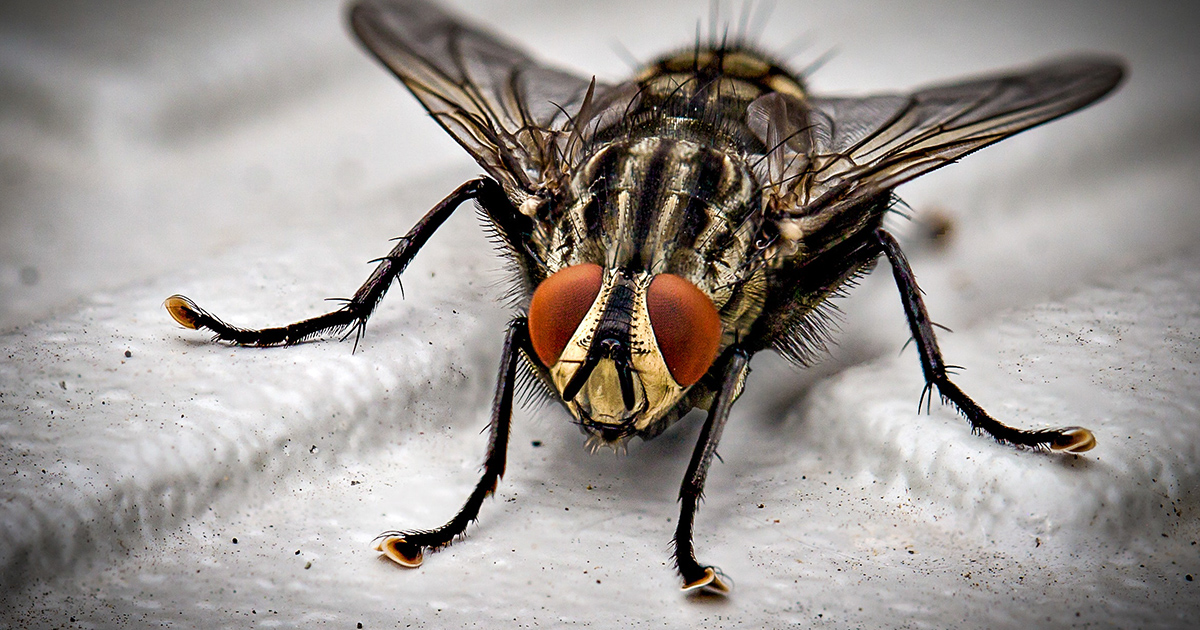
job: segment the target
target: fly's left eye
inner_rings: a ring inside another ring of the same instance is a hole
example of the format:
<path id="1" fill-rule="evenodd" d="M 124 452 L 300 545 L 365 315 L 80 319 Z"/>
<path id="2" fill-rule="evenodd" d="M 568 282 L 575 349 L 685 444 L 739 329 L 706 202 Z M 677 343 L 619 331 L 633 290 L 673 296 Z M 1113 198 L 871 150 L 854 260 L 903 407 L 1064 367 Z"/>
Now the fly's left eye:
<path id="1" fill-rule="evenodd" d="M 687 279 L 671 274 L 659 274 L 652 281 L 647 292 L 646 301 L 650 322 L 665 362 L 674 380 L 684 387 L 694 384 L 708 371 L 716 357 L 722 335 L 720 316 L 709 297 Z"/>
<path id="2" fill-rule="evenodd" d="M 603 270 L 598 264 L 585 263 L 564 268 L 544 280 L 535 290 L 529 310 L 528 321 L 532 345 L 543 365 L 549 367 L 556 364 L 566 346 L 590 309 L 602 286 Z"/>

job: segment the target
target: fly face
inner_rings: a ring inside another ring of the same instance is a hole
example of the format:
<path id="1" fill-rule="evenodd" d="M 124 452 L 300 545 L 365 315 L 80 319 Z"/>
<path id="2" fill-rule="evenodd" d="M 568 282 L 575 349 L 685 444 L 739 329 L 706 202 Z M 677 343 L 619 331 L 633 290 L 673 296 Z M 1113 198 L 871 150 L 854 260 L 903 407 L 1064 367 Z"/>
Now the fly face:
<path id="1" fill-rule="evenodd" d="M 619 269 L 605 270 L 596 264 L 586 263 L 563 268 L 538 286 L 529 309 L 529 326 L 533 347 L 570 412 L 590 436 L 589 450 L 605 445 L 618 451 L 631 436 L 651 434 L 652 422 L 664 416 L 707 371 L 716 357 L 722 334 L 720 317 L 710 298 L 689 281 L 672 274 L 651 274 Z"/>
<path id="2" fill-rule="evenodd" d="M 475 200 L 519 272 L 521 310 L 507 327 L 483 474 L 460 512 L 439 529 L 384 532 L 376 548 L 404 567 L 420 566 L 424 551 L 442 548 L 463 533 L 503 474 L 518 371 L 527 367 L 554 390 L 589 438 L 588 446 L 621 448 L 632 435 L 650 439 L 694 407 L 708 411 L 680 491 L 681 509 L 674 537 L 674 559 L 685 589 L 726 593 L 730 585 L 718 569 L 697 563 L 691 529 L 710 463 L 754 353 L 770 349 L 802 365 L 814 359 L 829 331 L 824 314 L 829 302 L 883 256 L 891 267 L 927 384 L 921 396 L 937 394 L 966 418 L 975 431 L 1016 446 L 1078 454 L 1096 445 L 1091 432 L 1079 427 L 1032 430 L 1015 429 L 994 419 L 950 380 L 912 270 L 895 240 L 882 226 L 898 185 L 1014 134 L 1084 107 L 1113 90 L 1124 74 L 1121 61 L 1098 56 L 1067 58 L 1022 70 L 895 94 L 851 98 L 812 96 L 800 78 L 749 45 L 710 41 L 650 64 L 628 82 L 608 84 L 543 65 L 512 46 L 419 0 L 366 0 L 354 6 L 349 17 L 356 35 L 414 94 L 443 128 L 470 153 L 488 175 L 465 183 L 427 213 L 379 264 L 365 284 L 338 310 L 289 325 L 258 330 L 230 326 L 178 294 L 165 300 L 167 311 L 183 327 L 212 330 L 216 339 L 242 345 L 289 345 L 338 330 L 358 337 L 388 288 L 447 217 L 465 201 Z"/>

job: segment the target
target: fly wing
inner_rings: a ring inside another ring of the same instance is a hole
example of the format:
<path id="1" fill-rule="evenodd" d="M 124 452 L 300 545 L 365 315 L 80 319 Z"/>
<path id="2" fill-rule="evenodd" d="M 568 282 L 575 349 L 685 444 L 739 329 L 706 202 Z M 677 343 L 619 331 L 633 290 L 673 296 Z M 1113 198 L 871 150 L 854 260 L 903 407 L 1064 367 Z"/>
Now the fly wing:
<path id="1" fill-rule="evenodd" d="M 475 27 L 462 22 L 430 4 L 416 0 L 369 0 L 355 4 L 350 13 L 350 24 L 362 43 L 411 90 L 437 122 L 452 136 L 512 195 L 522 196 L 534 191 L 546 168 L 555 158 L 558 137 L 573 124 L 566 112 L 578 112 L 592 93 L 593 81 L 540 64 L 520 50 Z"/>
<path id="2" fill-rule="evenodd" d="M 954 161 L 967 154 L 1029 128 L 1080 109 L 1107 94 L 1120 82 L 1124 71 L 1120 61 L 1102 57 L 1080 57 L 1054 61 L 1019 72 L 931 87 L 906 95 L 886 95 L 862 98 L 812 98 L 802 107 L 789 108 L 802 118 L 782 125 L 796 130 L 786 142 L 769 145 L 777 151 L 792 152 L 791 159 L 775 155 L 774 162 L 795 165 L 790 184 L 781 188 L 792 194 L 784 214 L 798 220 L 803 232 L 818 228 L 845 210 L 913 178 Z"/>

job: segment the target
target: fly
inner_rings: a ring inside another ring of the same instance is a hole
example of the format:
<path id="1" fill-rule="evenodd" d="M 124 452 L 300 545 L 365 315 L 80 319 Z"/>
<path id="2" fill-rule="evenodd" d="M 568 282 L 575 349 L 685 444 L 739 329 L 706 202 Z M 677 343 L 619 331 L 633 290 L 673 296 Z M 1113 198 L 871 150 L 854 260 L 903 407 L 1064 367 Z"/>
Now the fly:
<path id="1" fill-rule="evenodd" d="M 487 172 L 461 185 L 416 223 L 343 307 L 284 327 L 256 330 L 230 326 L 179 294 L 164 303 L 178 324 L 215 333 L 215 340 L 246 346 L 290 345 L 338 331 L 359 339 L 383 295 L 447 217 L 468 200 L 476 201 L 518 271 L 519 314 L 508 323 L 490 425 L 490 440 L 481 479 L 453 519 L 433 530 L 388 531 L 378 538 L 378 550 L 405 567 L 420 566 L 425 550 L 438 550 L 465 532 L 504 473 L 514 393 L 520 371 L 529 371 L 569 411 L 593 450 L 656 436 L 692 409 L 708 412 L 679 493 L 681 510 L 674 537 L 674 559 L 685 589 L 727 593 L 731 583 L 720 570 L 697 562 L 693 545 L 693 520 L 717 444 L 757 352 L 770 349 L 803 366 L 820 356 L 827 338 L 829 302 L 883 256 L 892 270 L 926 381 L 921 400 L 936 395 L 964 416 L 975 431 L 1014 446 L 1079 454 L 1095 446 L 1093 433 L 1080 427 L 1027 431 L 995 420 L 950 380 L 912 270 L 896 241 L 882 225 L 896 186 L 1019 132 L 1082 108 L 1112 91 L 1124 75 L 1121 61 L 1101 56 L 1069 57 L 1010 72 L 895 94 L 850 98 L 813 96 L 800 76 L 745 42 L 712 41 L 660 58 L 623 83 L 604 83 L 541 63 L 491 34 L 418 0 L 367 0 L 353 5 L 348 18 L 358 39 L 416 96 L 433 117 Z"/>

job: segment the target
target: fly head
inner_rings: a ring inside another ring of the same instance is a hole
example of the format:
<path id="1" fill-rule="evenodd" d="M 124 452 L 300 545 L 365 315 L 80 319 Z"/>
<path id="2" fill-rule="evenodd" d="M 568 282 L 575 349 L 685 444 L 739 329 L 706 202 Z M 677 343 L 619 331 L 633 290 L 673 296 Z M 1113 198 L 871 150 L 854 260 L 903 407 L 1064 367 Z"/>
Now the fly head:
<path id="1" fill-rule="evenodd" d="M 722 319 L 711 299 L 691 282 L 674 274 L 655 274 L 627 269 L 605 269 L 594 263 L 582 263 L 559 270 L 539 285 L 530 304 L 529 323 L 532 345 L 558 393 L 585 433 L 593 437 L 592 446 L 603 444 L 618 448 L 632 436 L 647 433 L 657 419 L 663 417 L 710 368 L 717 355 L 723 335 Z"/>

